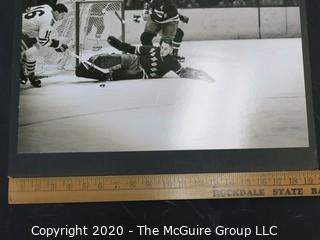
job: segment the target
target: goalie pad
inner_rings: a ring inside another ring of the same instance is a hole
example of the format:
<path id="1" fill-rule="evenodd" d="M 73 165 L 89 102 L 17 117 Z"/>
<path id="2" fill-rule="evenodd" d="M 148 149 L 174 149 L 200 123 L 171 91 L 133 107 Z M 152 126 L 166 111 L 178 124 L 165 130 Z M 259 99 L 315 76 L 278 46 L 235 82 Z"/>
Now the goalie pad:
<path id="1" fill-rule="evenodd" d="M 117 54 L 97 54 L 99 55 L 92 56 L 88 61 L 98 66 L 99 67 L 106 69 L 109 69 L 117 65 L 121 64 L 121 55 Z"/>
<path id="2" fill-rule="evenodd" d="M 100 81 L 110 81 L 121 80 L 138 79 L 143 77 L 143 73 L 139 67 L 137 57 L 136 55 L 125 54 L 119 55 L 121 54 L 102 54 L 91 57 L 89 60 L 92 63 L 101 68 L 110 70 L 110 74 L 105 74 L 100 71 L 85 63 L 81 63 L 80 65 L 76 67 L 76 77 L 82 77 L 87 78 L 96 79 Z"/>
<path id="3" fill-rule="evenodd" d="M 210 75 L 205 72 L 201 70 L 194 69 L 189 67 L 184 67 L 186 68 L 182 68 L 179 73 L 178 73 L 181 78 L 201 79 L 214 81 L 214 80 Z"/>
<path id="4" fill-rule="evenodd" d="M 82 77 L 87 78 L 96 79 L 100 81 L 108 81 L 112 80 L 112 70 L 111 73 L 106 74 L 85 63 L 80 63 L 76 68 L 76 76 L 78 77 Z M 119 65 L 121 68 L 121 57 L 120 55 L 100 54 L 101 55 L 96 55 L 90 58 L 88 61 L 99 67 L 104 69 L 108 69 L 113 70 L 111 69 L 115 68 L 119 69 Z"/>
<path id="5" fill-rule="evenodd" d="M 92 67 L 91 67 L 84 63 L 80 63 L 76 68 L 76 70 L 75 72 L 77 77 L 81 77 L 85 78 L 96 79 L 100 81 L 106 81 L 111 80 L 111 74 L 109 73 L 107 74 L 103 73 Z"/>

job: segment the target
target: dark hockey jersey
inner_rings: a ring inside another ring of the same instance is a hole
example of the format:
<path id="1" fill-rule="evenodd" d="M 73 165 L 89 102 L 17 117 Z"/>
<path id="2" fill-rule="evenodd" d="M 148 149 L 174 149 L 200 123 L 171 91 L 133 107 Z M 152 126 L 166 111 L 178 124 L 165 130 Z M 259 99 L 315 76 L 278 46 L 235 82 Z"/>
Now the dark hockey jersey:
<path id="1" fill-rule="evenodd" d="M 161 57 L 160 52 L 160 48 L 158 47 L 146 46 L 139 46 L 141 47 L 136 47 L 136 54 L 140 56 L 139 61 L 140 64 L 143 69 L 145 74 L 147 78 L 160 78 L 170 71 L 172 71 L 178 74 L 179 74 L 182 68 L 182 67 L 175 57 L 171 55 L 167 55 L 166 57 Z"/>
<path id="2" fill-rule="evenodd" d="M 150 4 L 150 16 L 152 20 L 158 23 L 163 23 L 174 22 L 179 21 L 179 16 L 178 11 L 176 6 L 173 2 L 172 0 L 152 0 Z"/>

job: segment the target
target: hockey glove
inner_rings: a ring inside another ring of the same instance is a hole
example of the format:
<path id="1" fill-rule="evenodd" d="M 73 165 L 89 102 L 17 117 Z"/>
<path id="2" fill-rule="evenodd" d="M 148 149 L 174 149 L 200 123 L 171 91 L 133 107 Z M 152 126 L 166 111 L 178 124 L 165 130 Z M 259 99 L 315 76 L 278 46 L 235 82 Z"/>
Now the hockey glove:
<path id="1" fill-rule="evenodd" d="M 56 48 L 55 49 L 56 52 L 65 52 L 68 48 L 69 47 L 65 44 L 62 44 L 60 45 Z"/>
<path id="2" fill-rule="evenodd" d="M 183 15 L 179 15 L 179 19 L 184 23 L 188 24 L 189 20 L 189 17 Z"/>
<path id="3" fill-rule="evenodd" d="M 107 40 L 110 45 L 115 48 L 119 50 L 123 50 L 121 48 L 122 42 L 120 40 L 113 36 L 109 36 Z"/>
<path id="4" fill-rule="evenodd" d="M 137 48 L 127 43 L 121 41 L 115 37 L 113 36 L 109 36 L 108 39 L 107 38 L 109 44 L 115 48 L 121 51 L 128 53 L 134 54 L 136 49 Z"/>

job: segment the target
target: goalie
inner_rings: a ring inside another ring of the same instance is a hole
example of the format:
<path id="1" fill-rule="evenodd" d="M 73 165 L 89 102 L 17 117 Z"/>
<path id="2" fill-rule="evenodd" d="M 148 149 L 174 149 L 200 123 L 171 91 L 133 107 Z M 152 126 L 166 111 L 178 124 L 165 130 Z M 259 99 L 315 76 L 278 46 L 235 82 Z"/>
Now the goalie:
<path id="1" fill-rule="evenodd" d="M 115 48 L 129 54 L 102 54 L 96 55 L 90 58 L 89 61 L 100 68 L 111 70 L 107 73 L 104 73 L 96 68 L 85 63 L 82 63 L 76 67 L 76 76 L 80 77 L 91 78 L 103 81 L 139 79 L 160 78 L 172 70 L 174 72 L 179 76 L 183 78 L 204 79 L 212 80 L 212 78 L 204 72 L 202 71 L 186 67 L 182 67 L 176 58 L 172 54 L 173 50 L 171 41 L 165 40 L 161 42 L 160 47 L 146 46 L 133 46 L 127 43 L 123 42 L 112 36 L 108 36 L 108 43 Z"/>

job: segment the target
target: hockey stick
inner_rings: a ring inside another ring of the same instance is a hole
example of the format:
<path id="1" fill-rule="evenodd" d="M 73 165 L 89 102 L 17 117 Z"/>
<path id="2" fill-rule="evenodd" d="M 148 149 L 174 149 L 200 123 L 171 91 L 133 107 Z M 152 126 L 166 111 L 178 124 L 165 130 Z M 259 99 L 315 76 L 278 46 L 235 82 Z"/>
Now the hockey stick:
<path id="1" fill-rule="evenodd" d="M 99 71 L 105 74 L 106 74 L 110 73 L 110 69 L 105 69 L 101 68 L 94 64 L 88 61 L 83 59 L 79 56 L 73 52 L 69 50 L 66 51 L 72 56 L 80 60 L 80 62 L 85 63 L 83 64 L 89 65 L 89 66 L 94 68 Z"/>

